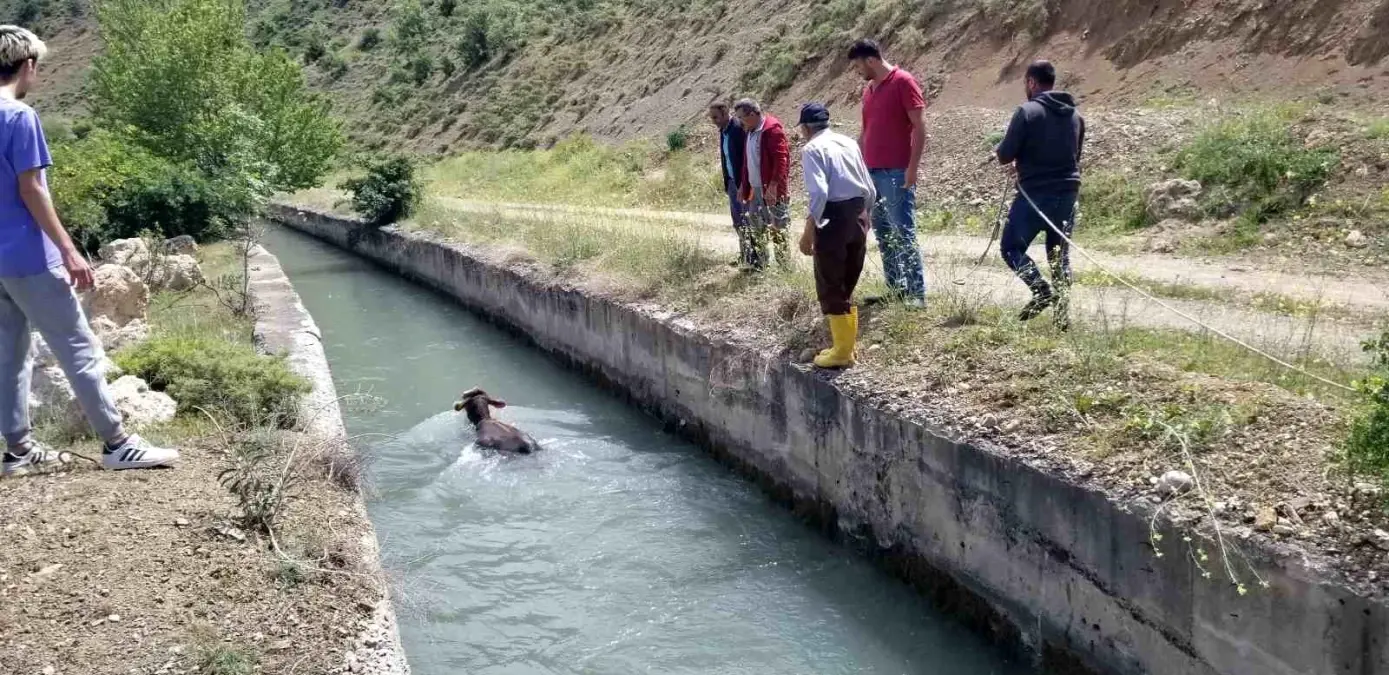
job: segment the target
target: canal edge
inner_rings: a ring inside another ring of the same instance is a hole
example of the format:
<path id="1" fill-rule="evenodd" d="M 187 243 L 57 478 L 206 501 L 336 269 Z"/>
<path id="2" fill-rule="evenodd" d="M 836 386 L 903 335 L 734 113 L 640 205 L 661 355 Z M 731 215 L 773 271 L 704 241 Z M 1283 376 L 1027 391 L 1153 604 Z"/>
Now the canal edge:
<path id="1" fill-rule="evenodd" d="M 262 246 L 256 244 L 248 256 L 248 291 L 255 308 L 254 341 L 258 350 L 270 354 L 284 354 L 290 369 L 308 380 L 312 388 L 301 403 L 302 432 L 326 442 L 350 445 L 339 405 L 339 399 L 323 347 L 321 333 L 275 256 Z M 352 656 L 344 658 L 343 672 L 362 672 L 374 675 L 410 675 L 410 670 L 400 637 L 398 623 L 388 586 L 383 582 L 381 597 L 375 602 L 371 618 L 354 638 Z M 365 526 L 359 536 L 364 566 L 380 579 L 386 578 L 381 561 L 379 542 L 367 512 L 364 493 L 358 490 L 353 501 Z"/>
<path id="2" fill-rule="evenodd" d="M 276 204 L 272 219 L 366 258 L 397 274 L 436 289 L 614 390 L 755 480 L 776 499 L 868 551 L 942 607 L 1005 645 L 1024 649 L 1049 674 L 1089 673 L 1199 675 L 1389 673 L 1385 598 L 1361 593 L 1322 561 L 1290 547 L 1250 543 L 1247 553 L 1268 586 L 1247 595 L 1201 579 L 1181 556 L 1155 557 L 1147 545 L 1154 527 L 1174 541 L 1180 534 L 1142 505 L 1115 501 L 1100 491 L 985 445 L 965 444 L 861 401 L 808 370 L 776 359 L 738 370 L 747 377 L 712 388 L 709 373 L 721 362 L 759 357 L 709 337 L 676 315 L 605 298 L 487 258 L 480 249 L 387 227 L 379 229 L 309 209 Z"/>

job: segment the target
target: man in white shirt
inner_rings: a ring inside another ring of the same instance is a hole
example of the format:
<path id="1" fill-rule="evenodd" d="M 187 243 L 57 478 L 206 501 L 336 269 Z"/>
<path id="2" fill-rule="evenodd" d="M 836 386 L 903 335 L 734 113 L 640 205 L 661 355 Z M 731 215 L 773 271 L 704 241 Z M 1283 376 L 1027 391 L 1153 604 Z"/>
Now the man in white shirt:
<path id="1" fill-rule="evenodd" d="M 806 143 L 801 152 L 804 178 L 809 198 L 809 212 L 800 242 L 801 252 L 813 257 L 818 300 L 827 319 L 834 344 L 815 358 L 815 366 L 823 368 L 846 368 L 855 365 L 858 316 L 852 297 L 865 262 L 870 208 L 876 201 L 876 191 L 857 142 L 829 129 L 831 115 L 823 104 L 811 103 L 802 107 L 797 129 Z"/>

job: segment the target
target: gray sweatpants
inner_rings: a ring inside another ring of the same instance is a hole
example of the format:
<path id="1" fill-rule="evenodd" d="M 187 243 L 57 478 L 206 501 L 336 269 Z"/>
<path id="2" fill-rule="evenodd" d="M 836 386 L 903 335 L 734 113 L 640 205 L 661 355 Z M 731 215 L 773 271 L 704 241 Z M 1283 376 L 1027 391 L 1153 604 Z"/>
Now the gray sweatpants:
<path id="1" fill-rule="evenodd" d="M 31 326 L 43 336 L 67 377 L 80 406 L 93 429 L 104 442 L 114 444 L 124 439 L 122 416 L 116 407 L 104 379 L 102 347 L 89 326 L 64 269 L 56 268 L 41 274 L 23 277 L 0 277 L 0 432 L 8 445 L 15 446 L 27 440 L 30 434 L 29 403 L 32 365 L 30 332 Z"/>

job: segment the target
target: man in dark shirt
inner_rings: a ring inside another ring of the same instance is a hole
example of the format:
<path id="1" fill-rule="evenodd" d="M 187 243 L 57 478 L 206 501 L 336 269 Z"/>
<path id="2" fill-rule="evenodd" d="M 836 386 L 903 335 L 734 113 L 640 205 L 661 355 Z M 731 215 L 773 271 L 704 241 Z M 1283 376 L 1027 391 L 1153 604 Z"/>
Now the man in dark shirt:
<path id="1" fill-rule="evenodd" d="M 731 117 L 729 105 L 720 101 L 709 105 L 709 119 L 720 131 L 720 153 L 724 188 L 729 198 L 733 226 L 739 242 L 740 254 L 736 264 L 748 268 L 756 268 L 760 266 L 755 248 L 752 244 L 744 204 L 738 195 L 745 172 L 746 132 L 738 122 Z"/>
<path id="2" fill-rule="evenodd" d="M 995 150 L 997 161 L 1016 174 L 1020 192 L 1013 204 L 1000 241 L 1001 252 L 1006 263 L 1032 291 L 1033 297 L 1020 314 L 1020 320 L 1031 320 L 1050 307 L 1056 306 L 1055 319 L 1062 329 L 1069 328 L 1068 297 L 1071 280 L 1068 246 L 1063 238 L 1049 227 L 1038 210 L 1069 238 L 1074 229 L 1075 209 L 1081 181 L 1080 163 L 1086 126 L 1070 94 L 1053 90 L 1056 78 L 1054 65 L 1046 61 L 1036 61 L 1028 67 L 1025 82 L 1027 101 L 1014 113 L 1004 138 Z M 1044 232 L 1052 276 L 1050 285 L 1043 277 L 1026 251 L 1038 234 Z"/>

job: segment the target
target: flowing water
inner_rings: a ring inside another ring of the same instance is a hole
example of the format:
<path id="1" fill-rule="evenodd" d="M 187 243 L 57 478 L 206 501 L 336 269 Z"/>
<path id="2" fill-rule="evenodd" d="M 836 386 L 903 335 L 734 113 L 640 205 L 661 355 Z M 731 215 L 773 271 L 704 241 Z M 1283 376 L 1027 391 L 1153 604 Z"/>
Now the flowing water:
<path id="1" fill-rule="evenodd" d="M 400 629 L 415 674 L 658 673 L 789 675 L 835 673 L 978 675 L 1023 673 L 980 639 L 931 609 L 911 589 L 814 531 L 703 453 L 600 389 L 431 291 L 396 278 L 336 249 L 279 227 L 267 239 L 321 329 L 339 393 L 368 392 L 382 400 L 376 407 L 347 406 L 346 425 L 373 458 L 369 474 L 377 489 L 370 509 L 388 565 L 402 577 Z M 539 455 L 510 459 L 478 452 L 466 420 L 451 409 L 458 394 L 476 385 L 511 404 L 497 415 L 529 432 L 546 447 Z"/>

